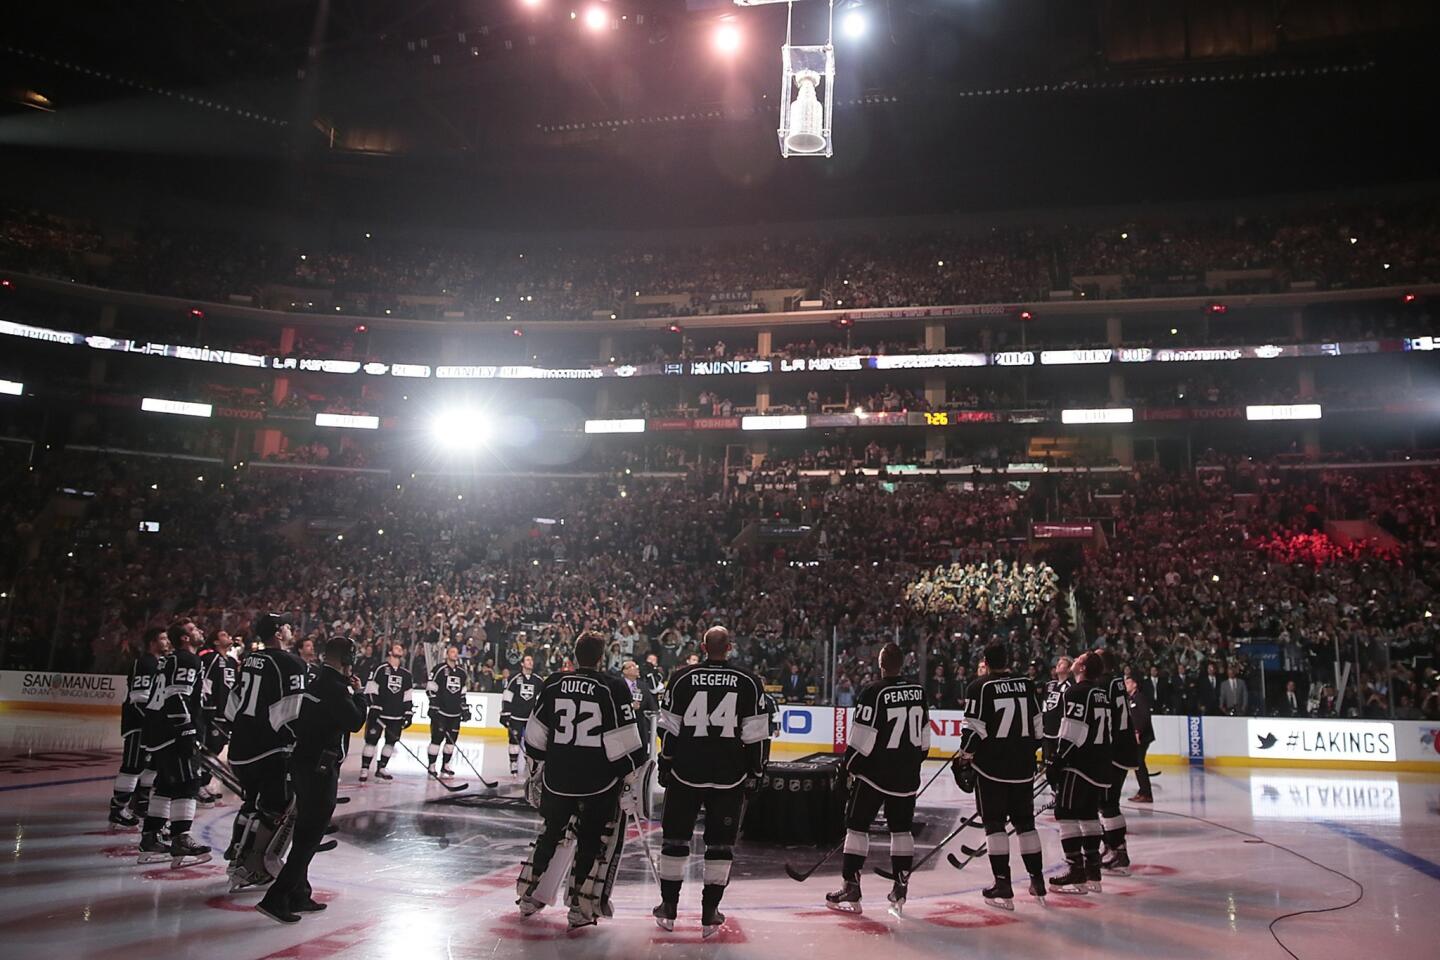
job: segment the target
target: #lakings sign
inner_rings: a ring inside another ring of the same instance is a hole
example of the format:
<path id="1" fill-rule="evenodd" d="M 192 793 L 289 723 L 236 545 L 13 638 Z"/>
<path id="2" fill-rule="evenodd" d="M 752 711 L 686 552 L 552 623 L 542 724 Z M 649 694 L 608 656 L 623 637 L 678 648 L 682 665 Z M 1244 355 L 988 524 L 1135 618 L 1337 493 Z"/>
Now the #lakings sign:
<path id="1" fill-rule="evenodd" d="M 1330 760 L 1393 762 L 1397 759 L 1394 725 L 1388 722 L 1253 718 L 1248 720 L 1248 757 L 1255 758 L 1307 761 Z"/>

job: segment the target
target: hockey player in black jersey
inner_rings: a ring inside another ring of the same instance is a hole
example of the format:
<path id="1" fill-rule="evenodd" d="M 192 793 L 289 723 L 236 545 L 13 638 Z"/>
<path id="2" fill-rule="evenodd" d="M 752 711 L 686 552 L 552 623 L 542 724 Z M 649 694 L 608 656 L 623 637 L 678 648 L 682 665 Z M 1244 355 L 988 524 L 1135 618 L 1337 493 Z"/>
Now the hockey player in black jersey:
<path id="1" fill-rule="evenodd" d="M 1064 693 L 1061 704 L 1062 715 L 1055 762 L 1061 771 L 1056 794 L 1056 817 L 1068 866 L 1067 872 L 1051 881 L 1054 890 L 1067 893 L 1100 892 L 1102 879 L 1100 849 L 1102 828 L 1099 819 L 1100 798 L 1111 783 L 1113 767 L 1109 738 L 1111 706 L 1107 692 L 1097 681 L 1103 672 L 1099 657 L 1091 652 L 1077 658 L 1072 668 L 1077 682 Z"/>
<path id="2" fill-rule="evenodd" d="M 973 771 L 977 808 L 984 827 L 994 884 L 981 892 L 986 903 L 1013 911 L 1013 895 L 1006 821 L 1013 825 L 1023 864 L 1030 878 L 1029 893 L 1042 901 L 1046 893 L 1040 838 L 1034 825 L 1033 792 L 1036 747 L 1040 737 L 1040 709 L 1032 681 L 1026 676 L 1009 674 L 1007 647 L 996 643 L 984 649 L 984 677 L 972 682 L 966 694 L 960 751 L 954 762 L 957 781 L 968 781 L 967 770 Z"/>
<path id="3" fill-rule="evenodd" d="M 662 929 L 673 930 L 695 824 L 702 807 L 705 812 L 705 846 L 702 896 L 702 936 L 707 938 L 719 932 L 725 918 L 718 908 L 728 882 L 747 789 L 757 786 L 764 769 L 764 746 L 769 737 L 769 720 L 761 684 L 754 676 L 726 664 L 731 647 L 728 629 L 714 625 L 702 637 L 705 661 L 681 668 L 672 675 L 659 716 L 661 735 L 659 778 L 667 793 L 662 823 L 663 841 L 658 870 L 662 901 L 652 912 Z"/>
<path id="4" fill-rule="evenodd" d="M 538 699 L 542 680 L 533 670 L 534 658 L 527 653 L 521 658 L 521 670 L 509 680 L 502 695 L 500 721 L 507 731 L 511 776 L 521 776 L 520 764 L 524 761 L 521 745 L 528 720 Z"/>
<path id="5" fill-rule="evenodd" d="M 228 759 L 245 793 L 225 858 L 231 860 L 230 877 L 236 887 L 264 881 L 275 873 L 267 867 L 267 854 L 289 809 L 292 795 L 289 784 L 287 762 L 294 740 L 292 725 L 298 717 L 304 700 L 306 674 L 303 662 L 288 650 L 292 637 L 290 624 L 282 614 L 265 614 L 256 618 L 252 632 L 265 646 L 244 656 L 224 714 L 232 727 Z"/>
<path id="6" fill-rule="evenodd" d="M 169 653 L 169 641 L 164 628 L 152 627 L 143 632 L 140 651 L 133 664 L 128 678 L 126 700 L 122 707 L 122 760 L 114 784 L 110 808 L 109 823 L 118 827 L 134 827 L 145 813 L 155 773 L 153 766 L 147 767 L 142 735 L 146 711 L 160 658 Z"/>
<path id="7" fill-rule="evenodd" d="M 529 793 L 539 792 L 539 810 L 544 823 L 530 860 L 523 865 L 517 884 L 518 905 L 523 916 L 529 916 L 545 905 L 537 896 L 538 887 L 568 827 L 574 820 L 575 846 L 568 921 L 572 928 L 596 924 L 599 915 L 603 872 L 595 866 L 607 833 L 619 819 L 621 790 L 641 780 L 648 757 L 626 683 L 599 670 L 607 641 L 598 633 L 586 632 L 575 642 L 576 671 L 552 674 L 544 683 L 525 727 L 525 749 L 533 764 Z"/>
<path id="8" fill-rule="evenodd" d="M 886 643 L 879 652 L 879 666 L 883 679 L 864 688 L 856 701 L 844 762 L 850 781 L 842 871 L 843 888 L 826 896 L 827 907 L 840 912 L 861 914 L 861 876 L 869 849 L 869 828 L 883 806 L 890 837 L 891 863 L 895 878 L 888 898 L 891 910 L 898 914 L 904 907 L 913 860 L 913 819 L 920 782 L 920 770 L 930 748 L 931 734 L 924 687 L 900 678 L 905 655 L 897 644 Z"/>
<path id="9" fill-rule="evenodd" d="M 1126 777 L 1138 766 L 1139 749 L 1129 711 L 1129 701 L 1118 657 L 1111 650 L 1097 651 L 1105 672 L 1104 683 L 1111 706 L 1109 733 L 1112 756 L 1112 768 L 1110 782 L 1100 800 L 1099 812 L 1105 851 L 1102 868 L 1119 876 L 1128 876 L 1130 863 L 1128 854 L 1126 821 L 1119 806 Z"/>
<path id="10" fill-rule="evenodd" d="M 451 643 L 447 648 L 445 661 L 434 669 L 425 688 L 430 702 L 428 708 L 431 739 L 427 752 L 429 772 L 434 773 L 436 761 L 443 750 L 442 776 L 451 777 L 455 775 L 451 762 L 458 738 L 461 723 L 470 719 L 470 710 L 465 695 L 468 684 L 468 674 L 459 662 L 459 646 Z"/>
<path id="11" fill-rule="evenodd" d="M 228 632 L 220 630 L 202 646 L 199 653 L 201 664 L 200 719 L 200 737 L 202 748 L 213 755 L 218 755 L 229 742 L 228 723 L 223 716 L 230 692 L 235 684 L 237 671 L 235 660 L 228 655 L 233 642 Z M 209 786 L 212 778 L 208 770 L 202 770 L 202 783 L 199 799 L 202 804 L 213 803 L 220 799 L 220 794 L 210 791 Z"/>
<path id="12" fill-rule="evenodd" d="M 194 652 L 195 626 L 187 621 L 169 628 L 168 635 L 173 652 L 159 659 L 146 709 L 141 742 L 156 771 L 155 788 L 143 823 L 139 854 L 141 864 L 170 858 L 174 867 L 209 861 L 210 847 L 197 843 L 188 833 L 195 816 L 197 792 L 201 782 L 196 754 L 199 748 L 199 731 L 192 710 L 199 697 L 200 663 Z M 167 845 L 159 836 L 168 819 L 170 826 L 170 839 Z"/>
<path id="13" fill-rule="evenodd" d="M 402 731 L 411 725 L 413 714 L 413 677 L 410 670 L 401 665 L 404 657 L 404 645 L 396 643 L 390 645 L 386 662 L 376 667 L 365 686 L 364 691 L 371 701 L 364 735 L 359 782 L 364 783 L 368 780 L 371 763 L 377 753 L 377 746 L 383 733 L 386 742 L 379 750 L 380 758 L 376 768 L 376 779 L 389 782 L 395 778 L 386 769 Z"/>
<path id="14" fill-rule="evenodd" d="M 1064 694 L 1074 682 L 1072 674 L 1073 660 L 1067 656 L 1060 656 L 1054 666 L 1052 676 L 1045 684 L 1042 705 L 1043 744 L 1042 757 L 1048 768 L 1055 769 L 1058 778 L 1058 768 L 1051 767 L 1057 745 L 1061 718 L 1060 704 Z"/>

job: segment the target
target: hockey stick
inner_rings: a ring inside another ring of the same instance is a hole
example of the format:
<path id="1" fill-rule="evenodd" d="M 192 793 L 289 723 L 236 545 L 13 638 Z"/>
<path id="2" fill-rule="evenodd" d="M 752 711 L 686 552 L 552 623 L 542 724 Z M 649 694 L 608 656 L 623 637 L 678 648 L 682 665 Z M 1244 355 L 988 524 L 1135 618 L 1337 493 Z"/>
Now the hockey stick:
<path id="1" fill-rule="evenodd" d="M 988 844 L 983 844 L 978 848 L 972 848 L 962 845 L 961 849 L 966 855 L 966 859 L 962 861 L 952 853 L 947 854 L 947 860 L 956 870 L 963 870 L 968 864 L 979 856 L 983 856 L 988 848 Z M 1038 797 L 1048 783 L 1041 779 L 1035 788 L 1034 797 Z M 1053 805 L 1053 801 L 1040 808 L 1042 812 Z M 1007 835 L 1013 835 L 1015 829 L 1011 828 L 1007 831 Z"/>
<path id="2" fill-rule="evenodd" d="M 798 882 L 804 882 L 812 875 L 838 851 L 843 847 L 843 842 L 829 850 L 823 857 L 808 869 L 800 870 L 787 863 L 784 870 L 790 878 Z M 944 759 L 940 767 L 916 794 L 917 801 L 948 767 L 951 762 L 959 755 L 959 751 Z M 947 837 L 945 843 L 954 836 L 953 832 L 951 837 Z M 963 826 L 955 831 L 957 834 Z"/>
<path id="3" fill-rule="evenodd" d="M 953 830 L 913 866 L 911 872 L 917 871 L 961 832 L 979 821 L 980 816 L 978 812 L 968 818 Z M 878 866 L 874 868 L 874 872 L 886 879 L 894 880 L 895 876 L 893 872 Z M 946 854 L 952 863 L 956 862 L 952 854 Z M 1037 787 L 1036 794 L 1037 797 L 1040 791 Z"/>
<path id="4" fill-rule="evenodd" d="M 401 740 L 395 741 L 411 756 L 426 769 L 426 773 L 446 790 L 453 793 L 468 789 L 468 783 L 451 785 L 442 780 L 435 771 L 421 761 L 419 755 Z"/>
<path id="5" fill-rule="evenodd" d="M 814 864 L 805 870 L 799 870 L 787 862 L 784 868 L 787 875 L 794 881 L 803 882 L 812 875 L 838 851 L 843 849 L 843 841 L 831 849 Z"/>
<path id="6" fill-rule="evenodd" d="M 968 818 L 959 825 L 924 856 L 912 866 L 912 874 L 924 866 L 927 862 L 965 829 L 978 823 L 979 817 L 978 813 Z M 897 878 L 894 872 L 883 867 L 877 865 L 873 871 L 883 878 L 893 881 Z"/>
<path id="7" fill-rule="evenodd" d="M 976 857 L 986 855 L 988 851 L 988 844 L 983 843 L 978 847 L 972 847 L 962 844 L 959 849 L 968 857 L 972 859 Z M 1052 800 L 1044 805 L 1036 811 L 1036 814 L 1044 813 L 1054 807 L 1054 801 Z M 1014 836 L 1016 832 L 1013 825 L 1006 830 L 1006 836 Z"/>
<path id="8" fill-rule="evenodd" d="M 638 835 L 641 840 L 644 856 L 658 887 L 660 881 L 657 864 L 651 849 L 648 836 L 648 831 L 641 826 L 639 812 L 632 811 L 630 816 Z"/>
<path id="9" fill-rule="evenodd" d="M 244 797 L 244 790 L 228 765 L 217 756 L 201 749 L 196 754 L 197 760 L 218 780 L 228 789 L 238 796 Z"/>
<path id="10" fill-rule="evenodd" d="M 493 790 L 497 788 L 498 783 L 487 780 L 469 759 L 467 754 L 459 747 L 457 742 L 455 745 L 455 752 L 459 753 L 465 761 L 471 768 L 477 778 L 485 788 Z"/>

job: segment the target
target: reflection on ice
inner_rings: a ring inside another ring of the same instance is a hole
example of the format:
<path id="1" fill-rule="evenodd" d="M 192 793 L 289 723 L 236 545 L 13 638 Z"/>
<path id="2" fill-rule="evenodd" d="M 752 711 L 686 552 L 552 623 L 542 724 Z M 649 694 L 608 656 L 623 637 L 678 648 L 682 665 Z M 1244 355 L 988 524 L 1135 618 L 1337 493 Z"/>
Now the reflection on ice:
<path id="1" fill-rule="evenodd" d="M 1402 816 L 1401 796 L 1395 776 L 1360 779 L 1350 776 L 1295 776 L 1256 771 L 1250 774 L 1251 812 L 1255 818 L 1274 819 L 1399 822 Z"/>

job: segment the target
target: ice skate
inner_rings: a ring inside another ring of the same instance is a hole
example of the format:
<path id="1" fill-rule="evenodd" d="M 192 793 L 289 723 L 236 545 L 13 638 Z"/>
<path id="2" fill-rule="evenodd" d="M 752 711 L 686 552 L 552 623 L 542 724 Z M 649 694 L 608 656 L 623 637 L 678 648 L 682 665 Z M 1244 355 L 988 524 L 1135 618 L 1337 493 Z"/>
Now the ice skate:
<path id="1" fill-rule="evenodd" d="M 716 908 L 710 908 L 702 912 L 702 939 L 708 939 L 720 932 L 725 922 L 725 915 Z"/>
<path id="2" fill-rule="evenodd" d="M 889 912 L 897 917 L 901 916 L 908 896 L 908 871 L 902 871 L 897 873 L 890 892 L 887 896 Z"/>
<path id="3" fill-rule="evenodd" d="M 1088 892 L 1088 888 L 1086 872 L 1082 863 L 1071 861 L 1066 872 L 1050 880 L 1050 886 L 1056 893 L 1077 894 L 1084 894 Z"/>
<path id="4" fill-rule="evenodd" d="M 1014 896 L 1011 882 L 1007 879 L 996 879 L 993 885 L 982 890 L 982 897 L 987 904 L 1002 909 L 1010 911 L 1014 910 Z"/>
<path id="5" fill-rule="evenodd" d="M 209 846 L 196 843 L 188 833 L 183 833 L 175 836 L 172 840 L 170 846 L 171 864 L 172 868 L 180 868 L 209 862 L 212 858 L 211 850 Z"/>
<path id="6" fill-rule="evenodd" d="M 846 880 L 840 890 L 825 895 L 826 904 L 827 908 L 840 913 L 859 914 L 863 912 L 861 902 L 862 896 L 860 884 L 856 881 Z"/>
<path id="7" fill-rule="evenodd" d="M 159 833 L 143 833 L 140 843 L 137 863 L 144 864 L 161 862 L 170 859 L 170 846 L 162 840 Z"/>

